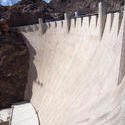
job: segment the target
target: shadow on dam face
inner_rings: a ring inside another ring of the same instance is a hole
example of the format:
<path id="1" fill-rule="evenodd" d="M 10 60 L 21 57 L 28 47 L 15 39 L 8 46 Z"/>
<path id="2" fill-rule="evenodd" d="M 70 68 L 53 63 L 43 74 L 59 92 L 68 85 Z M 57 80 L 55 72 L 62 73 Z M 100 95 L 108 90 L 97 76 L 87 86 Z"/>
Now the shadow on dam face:
<path id="1" fill-rule="evenodd" d="M 32 89 L 33 91 L 33 84 L 34 82 L 41 86 L 44 84 L 39 82 L 41 81 L 37 80 L 38 76 L 38 71 L 36 70 L 38 70 L 35 65 L 34 63 L 35 59 L 35 57 L 37 54 L 36 50 L 35 49 L 31 44 L 29 40 L 25 37 L 25 34 L 24 36 L 22 32 L 21 35 L 21 36 L 26 45 L 27 46 L 30 58 L 28 61 L 29 65 L 28 78 L 27 82 L 28 81 L 25 85 L 25 88 L 23 92 L 24 96 L 24 100 L 29 102 L 31 99 L 33 94 Z M 40 30 L 41 34 L 41 35 L 45 35 L 49 27 L 47 26 L 49 25 L 44 24 L 41 24 L 37 25 L 32 26 L 34 27 L 30 26 L 26 27 L 28 28 L 24 28 L 22 27 L 21 31 L 23 31 L 24 33 L 31 32 L 31 33 L 35 31 Z M 15 30 L 13 31 L 20 32 L 20 30 L 17 29 L 13 29 Z M 51 25 L 50 26 L 51 28 Z"/>
<path id="2" fill-rule="evenodd" d="M 32 97 L 32 93 L 33 81 L 36 81 L 38 74 L 37 75 L 37 70 L 34 64 L 34 61 L 36 53 L 35 49 L 34 49 L 30 43 L 26 38 L 24 35 L 23 38 L 28 48 L 30 54 L 29 65 L 29 72 L 30 72 L 28 76 L 28 81 L 25 91 L 25 97 L 24 97 L 26 101 L 30 101 L 30 100 Z"/>

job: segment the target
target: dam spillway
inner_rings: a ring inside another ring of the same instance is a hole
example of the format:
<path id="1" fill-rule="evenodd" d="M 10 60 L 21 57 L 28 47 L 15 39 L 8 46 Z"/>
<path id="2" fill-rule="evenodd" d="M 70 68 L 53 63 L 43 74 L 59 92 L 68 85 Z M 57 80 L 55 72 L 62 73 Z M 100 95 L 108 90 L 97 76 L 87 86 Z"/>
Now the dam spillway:
<path id="1" fill-rule="evenodd" d="M 30 54 L 30 59 L 29 82 L 25 93 L 25 97 L 27 100 L 31 99 L 31 103 L 35 108 L 38 113 L 39 119 L 41 125 L 125 125 L 125 69 L 124 65 L 125 59 L 125 37 L 124 33 L 125 29 L 124 25 L 125 21 L 125 16 L 121 13 L 110 13 L 103 16 L 103 21 L 100 25 L 100 16 L 90 16 L 82 18 L 71 19 L 70 22 L 66 20 L 53 22 L 43 23 L 27 26 L 17 27 L 23 35 L 29 48 Z"/>

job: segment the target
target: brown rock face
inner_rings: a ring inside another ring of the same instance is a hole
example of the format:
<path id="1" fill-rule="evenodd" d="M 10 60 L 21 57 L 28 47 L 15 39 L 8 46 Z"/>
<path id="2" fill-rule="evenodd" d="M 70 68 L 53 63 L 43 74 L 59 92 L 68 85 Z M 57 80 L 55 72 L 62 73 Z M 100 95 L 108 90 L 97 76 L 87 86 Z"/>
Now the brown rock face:
<path id="1" fill-rule="evenodd" d="M 10 26 L 20 26 L 32 24 L 38 23 L 38 18 L 53 18 L 52 16 L 54 15 L 49 13 L 53 13 L 54 11 L 55 10 L 50 7 L 49 6 L 46 2 L 43 1 L 39 2 L 38 1 L 36 2 L 32 0 L 23 0 L 21 1 L 18 3 L 12 6 L 11 7 L 11 8 L 6 11 L 5 14 L 5 18 L 9 19 L 8 20 L 8 22 Z"/>
<path id="2" fill-rule="evenodd" d="M 54 9 L 47 4 L 46 2 L 37 0 L 23 0 L 14 5 L 10 7 L 6 7 L 0 6 L 0 7 L 2 11 L 0 11 L 0 13 L 1 17 L 2 17 L 8 20 L 9 26 L 20 26 L 32 24 L 38 23 L 38 18 L 49 19 L 54 19 L 60 17 L 62 18 L 62 14 L 59 14 L 61 13 L 55 10 L 57 9 Z"/>
<path id="3" fill-rule="evenodd" d="M 0 35 L 0 109 L 8 107 L 12 104 L 18 102 L 23 101 L 24 99 L 24 93 L 27 82 L 28 73 L 29 65 L 29 55 L 28 50 L 24 42 L 22 35 L 18 33 L 13 32 L 9 32 L 9 33 L 4 35 Z"/>
<path id="4" fill-rule="evenodd" d="M 10 26 L 18 26 L 27 25 L 31 24 L 38 23 L 38 18 L 42 18 L 48 20 L 53 19 L 63 19 L 63 13 L 67 12 L 69 15 L 73 15 L 75 11 L 79 11 L 84 15 L 89 14 L 93 14 L 98 12 L 98 2 L 101 0 L 52 0 L 49 4 L 41 0 L 23 0 L 10 7 L 6 7 L 0 6 L 0 17 L 3 17 L 8 20 Z M 123 10 L 124 6 L 124 0 L 103 0 L 103 1 L 105 5 L 105 11 L 109 12 L 112 11 L 119 11 Z"/>
<path id="5" fill-rule="evenodd" d="M 5 12 L 8 12 L 6 11 L 10 8 L 9 7 L 5 7 L 0 5 L 0 18 L 5 17 Z"/>
<path id="6" fill-rule="evenodd" d="M 1 21 L 0 24 L 0 32 L 3 34 L 8 34 L 9 30 L 9 27 L 7 22 Z"/>
<path id="7" fill-rule="evenodd" d="M 64 12 L 69 12 L 71 13 L 79 10 L 83 12 L 83 14 L 88 14 L 97 13 L 98 11 L 98 4 L 100 0 L 52 0 L 49 5 L 54 8 L 55 8 L 59 11 Z M 124 6 L 123 8 L 124 4 L 124 0 L 102 0 L 105 5 L 105 6 L 107 12 L 112 11 L 116 11 L 123 10 Z"/>

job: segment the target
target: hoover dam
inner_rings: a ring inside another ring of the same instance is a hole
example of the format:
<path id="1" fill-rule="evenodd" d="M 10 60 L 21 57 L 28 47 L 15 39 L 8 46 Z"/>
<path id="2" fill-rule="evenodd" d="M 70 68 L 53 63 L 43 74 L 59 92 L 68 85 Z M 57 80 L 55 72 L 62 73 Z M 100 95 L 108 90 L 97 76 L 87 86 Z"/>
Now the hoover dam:
<path id="1" fill-rule="evenodd" d="M 18 29 L 23 35 L 30 52 L 30 67 L 28 81 L 29 81 L 25 92 L 25 99 L 30 101 L 33 106 L 38 114 L 38 117 L 40 125 L 125 125 L 125 16 L 124 12 L 119 12 L 103 14 L 102 10 L 100 5 L 99 15 L 93 15 L 84 17 L 80 17 L 71 19 L 65 18 L 65 20 L 56 21 L 43 23 L 42 19 L 39 19 L 39 24 L 18 27 Z"/>

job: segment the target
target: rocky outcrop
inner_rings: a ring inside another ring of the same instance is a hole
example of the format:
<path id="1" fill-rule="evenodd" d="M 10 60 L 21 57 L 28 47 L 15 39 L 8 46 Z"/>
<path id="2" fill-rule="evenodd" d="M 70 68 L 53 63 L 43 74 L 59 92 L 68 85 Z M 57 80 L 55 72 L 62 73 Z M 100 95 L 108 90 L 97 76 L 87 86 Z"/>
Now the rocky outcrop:
<path id="1" fill-rule="evenodd" d="M 46 7 L 47 8 L 49 9 L 48 5 L 44 2 L 35 3 L 32 1 L 28 0 L 24 0 L 12 6 L 9 12 L 10 12 L 10 15 L 8 21 L 9 19 L 9 23 L 11 26 L 26 25 L 36 23 L 38 23 L 38 18 L 43 18 L 44 14 L 43 16 L 43 11 L 44 13 Z"/>
<path id="2" fill-rule="evenodd" d="M 10 33 L 3 35 L 5 34 L 0 35 L 0 109 L 8 107 L 12 104 L 18 102 L 23 101 L 24 99 L 24 93 L 27 82 L 29 65 L 29 55 L 28 50 L 24 42 L 24 40 L 21 34 L 14 32 L 8 32 Z"/>
<path id="3" fill-rule="evenodd" d="M 52 0 L 49 5 L 52 7 L 57 9 L 58 11 L 63 12 L 74 13 L 76 11 L 80 11 L 84 14 L 88 14 L 97 13 L 98 11 L 98 6 L 99 0 Z M 105 9 L 107 12 L 112 11 L 117 11 L 121 10 L 119 11 L 123 10 L 124 2 L 124 0 L 103 0 L 104 5 L 105 3 L 105 8 L 107 9 Z"/>
<path id="4" fill-rule="evenodd" d="M 9 7 L 5 7 L 0 5 L 0 18 L 4 17 L 8 17 L 6 15 L 7 13 L 6 12 L 8 11 Z"/>
<path id="5" fill-rule="evenodd" d="M 93 14 L 98 12 L 98 4 L 99 0 L 52 0 L 49 4 L 43 1 L 37 0 L 23 0 L 10 7 L 4 7 L 0 6 L 0 16 L 1 16 L 8 20 L 10 26 L 20 26 L 32 24 L 38 23 L 38 18 L 42 18 L 46 20 L 64 19 L 63 13 L 67 12 L 69 15 L 73 15 L 75 11 L 79 11 L 80 13 L 84 15 L 89 14 Z M 119 11 L 123 10 L 124 6 L 124 0 L 103 0 L 103 1 L 105 5 L 105 11 L 109 12 L 112 11 Z"/>
<path id="6" fill-rule="evenodd" d="M 8 34 L 9 30 L 9 27 L 7 22 L 3 21 L 1 21 L 0 24 L 0 30 L 1 34 Z"/>
<path id="7" fill-rule="evenodd" d="M 32 0 L 23 0 L 14 5 L 10 7 L 5 7 L 8 8 L 5 12 L 4 10 L 4 14 L 2 14 L 5 19 L 7 19 L 10 26 L 20 26 L 32 24 L 38 23 L 38 18 L 51 19 L 59 18 L 60 17 L 60 13 L 54 9 L 49 6 L 46 2 L 42 1 L 38 2 L 40 1 L 35 2 Z"/>

